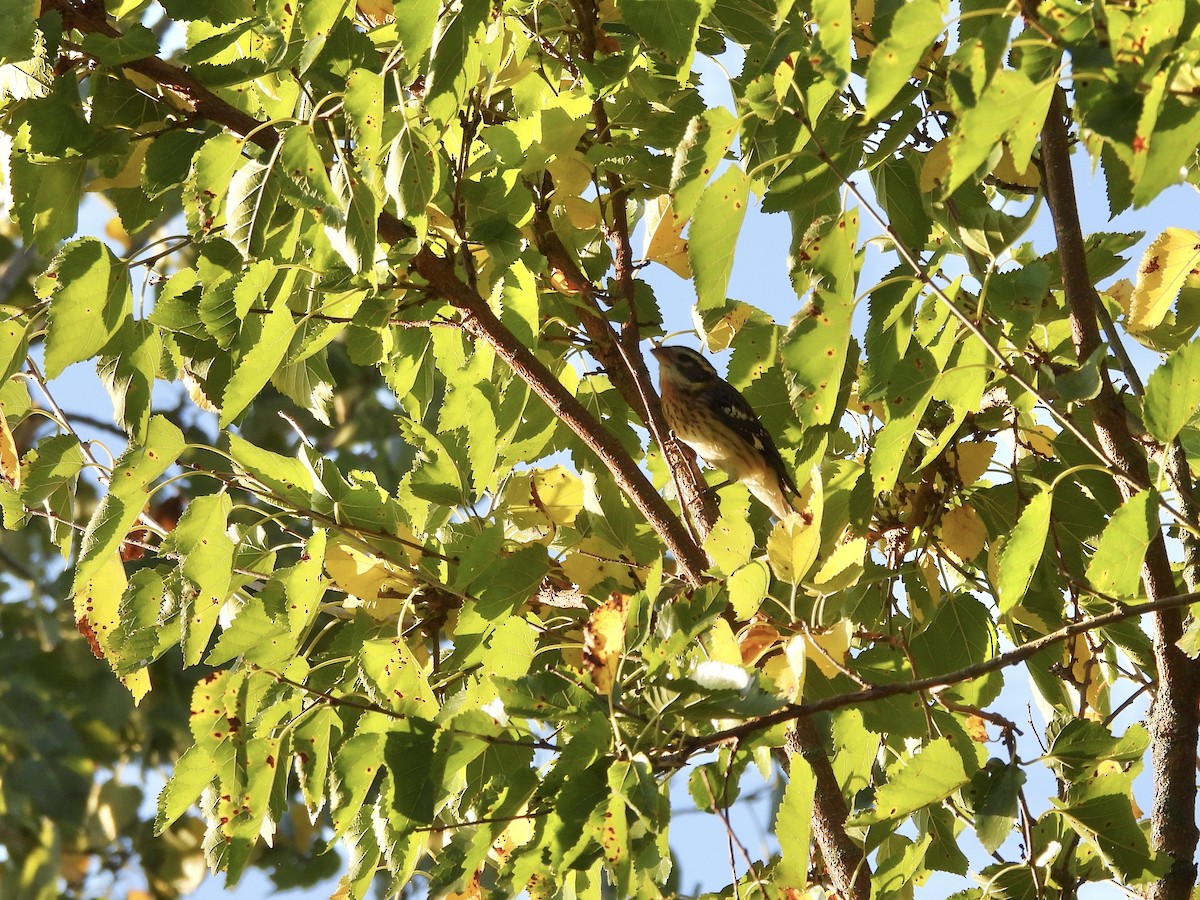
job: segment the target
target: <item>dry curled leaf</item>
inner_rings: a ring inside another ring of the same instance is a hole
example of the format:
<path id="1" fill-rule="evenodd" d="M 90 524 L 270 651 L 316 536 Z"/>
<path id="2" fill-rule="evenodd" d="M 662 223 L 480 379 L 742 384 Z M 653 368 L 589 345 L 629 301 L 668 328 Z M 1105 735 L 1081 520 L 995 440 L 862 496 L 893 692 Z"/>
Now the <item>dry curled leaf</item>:
<path id="1" fill-rule="evenodd" d="M 611 692 L 617 669 L 624 647 L 624 631 L 629 599 L 625 594 L 612 593 L 609 598 L 592 612 L 583 633 L 583 661 L 584 667 L 596 688 L 603 693 Z"/>

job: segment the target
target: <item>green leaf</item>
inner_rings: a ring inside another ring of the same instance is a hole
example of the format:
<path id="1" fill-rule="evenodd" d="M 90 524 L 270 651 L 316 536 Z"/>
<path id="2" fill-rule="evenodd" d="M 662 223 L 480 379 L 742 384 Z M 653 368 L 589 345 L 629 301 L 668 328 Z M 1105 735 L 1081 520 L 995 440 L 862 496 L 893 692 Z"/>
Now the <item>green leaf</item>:
<path id="1" fill-rule="evenodd" d="M 944 28 L 943 19 L 944 5 L 938 0 L 910 0 L 899 9 L 892 21 L 890 33 L 871 53 L 867 70 L 867 87 L 866 116 L 873 118 L 879 115 L 889 104 L 909 79 L 918 74 L 913 71 Z"/>
<path id="2" fill-rule="evenodd" d="M 846 825 L 864 826 L 901 819 L 921 808 L 944 799 L 971 780 L 964 768 L 963 758 L 946 737 L 940 737 L 928 743 L 910 758 L 902 758 L 889 767 L 887 781 L 876 790 L 874 809 L 852 815 Z"/>
<path id="3" fill-rule="evenodd" d="M 121 330 L 109 343 L 106 354 L 97 359 L 97 371 L 113 402 L 115 419 L 136 441 L 144 440 L 150 419 L 152 392 L 163 349 L 162 339 L 157 328 L 148 321 L 127 319 Z"/>
<path id="4" fill-rule="evenodd" d="M 243 161 L 242 154 L 243 142 L 228 133 L 222 133 L 204 142 L 193 158 L 191 168 L 184 186 L 183 199 L 190 233 L 204 235 L 225 227 L 226 199 L 231 186 L 231 180 Z"/>
<path id="5" fill-rule="evenodd" d="M 345 224 L 341 227 L 326 227 L 326 233 L 334 248 L 354 274 L 369 270 L 374 264 L 377 246 L 377 222 L 379 207 L 375 194 L 363 183 L 357 180 L 347 181 L 343 168 L 339 166 L 334 169 L 333 188 L 340 198 L 340 205 L 345 211 Z"/>
<path id="6" fill-rule="evenodd" d="M 158 55 L 158 41 L 153 31 L 140 23 L 134 22 L 124 27 L 120 34 L 112 37 L 96 32 L 86 34 L 82 42 L 83 51 L 105 65 L 114 66 Z"/>
<path id="7" fill-rule="evenodd" d="M 812 15 L 816 25 L 817 46 L 819 50 L 818 67 L 829 79 L 840 86 L 844 83 L 849 74 L 851 66 L 851 38 L 854 22 L 850 0 L 813 0 Z"/>
<path id="8" fill-rule="evenodd" d="M 170 777 L 159 795 L 154 830 L 156 835 L 161 835 L 197 802 L 203 790 L 211 784 L 216 776 L 210 755 L 200 745 L 192 745 L 176 760 Z"/>
<path id="9" fill-rule="evenodd" d="M 670 190 L 673 196 L 672 208 L 676 216 L 685 222 L 692 216 L 709 180 L 728 151 L 737 133 L 738 122 L 724 106 L 709 108 L 689 122 L 687 130 L 676 148 L 671 175 Z"/>
<path id="10" fill-rule="evenodd" d="M 951 163 L 951 174 L 944 188 L 945 195 L 951 194 L 972 175 L 995 152 L 1002 137 L 1012 135 L 1010 145 L 1016 171 L 1021 171 L 1027 166 L 1047 112 L 1057 82 L 1054 78 L 1035 87 L 1021 71 L 1003 70 L 996 73 L 976 105 L 965 110 L 948 140 Z"/>
<path id="11" fill-rule="evenodd" d="M 195 589 L 185 593 L 183 612 L 183 648 L 185 665 L 193 665 L 200 662 L 217 621 L 218 614 L 229 596 L 232 582 L 235 545 L 226 530 L 233 503 L 227 493 L 195 497 L 189 504 L 168 542 L 169 548 L 181 556 L 181 572 Z"/>
<path id="12" fill-rule="evenodd" d="M 478 601 L 460 614 L 460 629 L 465 633 L 479 632 L 479 619 L 489 622 L 496 622 L 514 613 L 518 607 L 532 596 L 548 570 L 549 562 L 543 549 L 533 546 L 526 546 L 507 557 L 502 557 L 492 569 L 484 583 L 475 585 L 472 589 Z"/>
<path id="13" fill-rule="evenodd" d="M 1166 873 L 1170 867 L 1170 857 L 1157 854 L 1151 850 L 1147 837 L 1134 817 L 1129 795 L 1120 793 L 1111 793 L 1091 797 L 1081 802 L 1065 805 L 1051 798 L 1058 808 L 1054 812 L 1065 820 L 1076 833 L 1096 849 L 1104 863 L 1122 883 L 1140 884 L 1154 881 Z"/>
<path id="14" fill-rule="evenodd" d="M 434 150 L 421 132 L 414 128 L 405 120 L 389 148 L 384 176 L 384 188 L 389 198 L 396 204 L 398 217 L 407 218 L 425 215 L 426 209 L 438 188 L 440 172 Z"/>
<path id="15" fill-rule="evenodd" d="M 1071 782 L 1082 781 L 1095 776 L 1104 761 L 1113 760 L 1120 764 L 1122 771 L 1142 758 L 1150 744 L 1150 737 L 1145 727 L 1139 724 L 1131 726 L 1120 739 L 1116 737 L 1101 723 L 1084 719 L 1071 719 L 1054 736 L 1047 756 L 1063 779 Z"/>
<path id="16" fill-rule="evenodd" d="M 284 502 L 303 506 L 310 502 L 315 486 L 312 470 L 299 459 L 286 457 L 255 446 L 236 434 L 229 434 L 230 452 L 236 465 L 265 489 L 276 502 Z"/>
<path id="17" fill-rule="evenodd" d="M 407 0 L 406 15 L 398 16 L 395 23 L 398 42 L 403 49 L 403 63 L 409 79 L 416 75 L 428 60 L 429 53 L 435 38 L 435 31 L 439 24 L 440 0 Z"/>
<path id="18" fill-rule="evenodd" d="M 280 197 L 280 187 L 275 175 L 274 156 L 267 165 L 253 159 L 248 160 L 234 173 L 228 183 L 225 212 L 227 222 L 226 237 L 235 246 L 245 259 L 255 259 L 263 253 L 270 224 Z"/>
<path id="19" fill-rule="evenodd" d="M 626 23 L 633 29 L 634 33 L 650 47 L 661 52 L 671 61 L 681 61 L 690 56 L 694 49 L 700 21 L 712 6 L 712 0 L 676 0 L 666 4 L 658 0 L 617 0 L 617 7 Z"/>
<path id="20" fill-rule="evenodd" d="M 1022 602 L 1042 555 L 1049 529 L 1051 506 L 1051 494 L 1049 490 L 1043 490 L 1031 499 L 1023 511 L 1000 552 L 996 590 L 1001 614 L 1007 613 Z"/>
<path id="21" fill-rule="evenodd" d="M 723 512 L 704 540 L 704 549 L 713 565 L 721 571 L 727 573 L 732 573 L 747 564 L 754 549 L 754 533 L 747 516 L 748 502 L 743 502 L 733 509 L 729 502 L 722 504 Z"/>
<path id="22" fill-rule="evenodd" d="M 6 383 L 12 375 L 25 367 L 29 344 L 27 323 L 14 318 L 0 322 L 0 383 Z"/>
<path id="23" fill-rule="evenodd" d="M 402 715 L 432 720 L 438 715 L 439 705 L 421 667 L 404 641 L 397 638 L 368 641 L 362 647 L 358 658 L 359 677 L 372 699 Z"/>
<path id="24" fill-rule="evenodd" d="M 748 621 L 757 611 L 762 602 L 767 596 L 770 583 L 770 571 L 767 565 L 760 560 L 754 560 L 733 572 L 727 583 L 731 606 L 737 619 L 741 621 Z"/>
<path id="25" fill-rule="evenodd" d="M 329 792 L 330 816 L 333 827 L 333 838 L 340 837 L 350 828 L 362 807 L 368 791 L 377 779 L 380 771 L 386 736 L 378 733 L 362 733 L 349 738 L 338 747 L 331 769 Z"/>
<path id="26" fill-rule="evenodd" d="M 1143 404 L 1146 428 L 1154 438 L 1164 445 L 1172 442 L 1200 409 L 1200 342 L 1191 342 L 1172 352 L 1164 363 L 1153 372 L 1147 381 Z"/>
<path id="27" fill-rule="evenodd" d="M 262 319 L 261 328 L 247 327 L 239 337 L 235 349 L 242 351 L 236 368 L 225 390 L 222 400 L 219 427 L 225 428 L 241 414 L 273 376 L 287 353 L 296 329 L 295 322 L 285 300 L 277 302 Z"/>
<path id="28" fill-rule="evenodd" d="M 278 581 L 270 581 L 260 593 L 250 597 L 238 610 L 236 616 L 221 633 L 205 660 L 206 665 L 218 666 L 240 657 L 249 663 L 270 668 L 284 665 L 295 656 L 297 648 L 286 622 L 277 621 L 267 609 L 267 598 L 273 598 L 277 604 L 282 591 Z M 189 631 L 189 638 L 195 633 Z"/>
<path id="29" fill-rule="evenodd" d="M 280 161 L 283 171 L 305 199 L 316 205 L 314 211 L 324 219 L 336 222 L 343 217 L 338 198 L 333 190 L 324 160 L 314 138 L 312 127 L 297 124 L 285 132 L 280 148 Z"/>
<path id="30" fill-rule="evenodd" d="M 433 725 L 420 719 L 410 719 L 397 724 L 403 727 L 394 728 L 388 733 L 384 749 L 384 758 L 395 781 L 395 792 L 393 798 L 393 809 L 407 820 L 423 824 L 432 823 L 435 798 L 442 780 L 438 766 L 445 759 L 436 759 Z"/>
<path id="31" fill-rule="evenodd" d="M 714 183 L 705 188 L 697 204 L 688 235 L 688 256 L 694 276 L 697 295 L 697 306 L 701 310 L 724 306 L 738 238 L 746 211 L 749 189 L 749 178 L 738 166 L 728 168 Z"/>
<path id="32" fill-rule="evenodd" d="M 855 307 L 852 261 L 858 221 L 857 213 L 850 212 L 823 234 L 811 266 L 821 280 L 805 310 L 795 318 L 782 343 L 781 354 L 793 390 L 792 403 L 801 424 L 807 427 L 830 424 L 840 413 L 837 403 L 851 338 L 851 325 Z"/>
<path id="33" fill-rule="evenodd" d="M 1113 515 L 1105 527 L 1087 570 L 1087 579 L 1096 590 L 1103 594 L 1120 598 L 1137 597 L 1139 593 L 1141 566 L 1150 543 L 1159 532 L 1157 513 L 1158 494 L 1148 487 L 1127 500 Z"/>
<path id="34" fill-rule="evenodd" d="M 464 373 L 458 382 L 449 388 L 440 412 L 439 433 L 459 428 L 465 429 L 467 450 L 471 466 L 471 483 L 476 494 L 481 495 L 493 477 L 498 453 L 498 434 L 495 411 L 495 403 L 486 396 L 480 386 L 470 383 Z"/>
<path id="35" fill-rule="evenodd" d="M 116 551 L 143 511 L 146 501 L 146 487 L 168 469 L 183 451 L 185 443 L 182 432 L 162 416 L 153 416 L 150 422 L 144 443 L 129 445 L 116 462 L 108 491 L 91 518 L 81 540 L 79 560 L 76 566 L 73 591 L 77 591 L 92 579 L 112 553 Z"/>
<path id="36" fill-rule="evenodd" d="M 911 646 L 914 667 L 923 676 L 952 672 L 990 659 L 998 653 L 998 639 L 991 611 L 972 596 L 959 595 L 945 600 L 925 628 L 912 639 Z M 975 681 L 958 684 L 946 689 L 949 694 L 971 705 L 986 706 L 999 692 L 1001 681 L 999 677 L 986 676 Z"/>
<path id="37" fill-rule="evenodd" d="M 782 857 L 775 871 L 775 885 L 782 889 L 804 890 L 808 883 L 811 826 L 813 819 L 813 802 L 816 785 L 816 780 L 811 768 L 801 754 L 795 754 L 792 758 L 788 782 L 775 821 L 774 833 L 779 837 Z"/>
<path id="38" fill-rule="evenodd" d="M 438 26 L 434 36 L 425 97 L 426 106 L 434 120 L 446 121 L 459 109 L 462 98 L 468 88 L 474 85 L 480 60 L 479 35 L 491 11 L 491 0 L 463 0 L 461 6 L 441 14 L 438 19 Z"/>
<path id="39" fill-rule="evenodd" d="M 49 436 L 39 441 L 35 448 L 27 453 L 24 460 L 26 468 L 21 486 L 21 500 L 26 507 L 32 507 L 41 503 L 62 486 L 74 483 L 83 467 L 85 460 L 81 445 L 75 436 L 67 434 Z"/>
<path id="40" fill-rule="evenodd" d="M 327 778 L 332 758 L 332 747 L 341 731 L 342 726 L 335 709 L 330 706 L 317 706 L 296 727 L 293 739 L 295 766 L 305 804 L 311 815 L 315 815 L 325 803 L 327 792 Z"/>
<path id="41" fill-rule="evenodd" d="M 973 777 L 968 794 L 975 813 L 976 834 L 987 852 L 994 854 L 1012 833 L 1018 809 L 1018 793 L 1025 781 L 1024 772 L 1016 765 L 1005 764 L 992 760 Z"/>
<path id="42" fill-rule="evenodd" d="M 43 280 L 54 285 L 50 295 L 50 316 L 47 331 L 45 361 L 47 378 L 54 379 L 69 365 L 90 358 L 100 351 L 119 330 L 132 311 L 132 294 L 127 267 L 97 238 L 82 238 L 66 246 L 54 260 Z"/>
<path id="43" fill-rule="evenodd" d="M 869 471 L 872 489 L 876 495 L 893 489 L 910 446 L 932 397 L 940 374 L 936 359 L 923 347 L 915 343 L 909 346 L 908 354 L 894 370 L 885 394 L 886 423 L 879 435 L 869 461 Z"/>
<path id="44" fill-rule="evenodd" d="M 0 21 L 6 22 L 6 27 L 0 30 L 0 64 L 23 61 L 33 57 L 36 32 L 36 22 L 40 5 L 36 0 L 1 0 L 0 5 Z"/>
<path id="45" fill-rule="evenodd" d="M 918 252 L 924 248 L 932 230 L 932 222 L 925 209 L 925 202 L 919 186 L 918 172 L 913 161 L 907 156 L 887 158 L 879 165 L 870 170 L 871 181 L 877 197 L 885 210 L 889 224 L 899 240 L 905 247 Z"/>
<path id="46" fill-rule="evenodd" d="M 351 137 L 354 142 L 353 162 L 365 183 L 372 187 L 378 198 L 383 196 L 382 176 L 379 165 L 382 154 L 382 144 L 384 81 L 382 75 L 362 68 L 355 68 L 347 77 L 344 104 Z"/>

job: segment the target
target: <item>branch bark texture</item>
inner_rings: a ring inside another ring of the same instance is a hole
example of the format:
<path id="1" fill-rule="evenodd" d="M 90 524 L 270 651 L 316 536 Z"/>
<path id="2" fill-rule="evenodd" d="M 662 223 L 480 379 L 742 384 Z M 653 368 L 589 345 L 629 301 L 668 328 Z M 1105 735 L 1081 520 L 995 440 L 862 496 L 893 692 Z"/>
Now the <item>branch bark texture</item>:
<path id="1" fill-rule="evenodd" d="M 1151 888 L 1150 896 L 1158 900 L 1189 898 L 1198 873 L 1194 857 L 1200 833 L 1195 824 L 1197 735 L 1200 724 L 1200 667 L 1176 645 L 1183 633 L 1183 609 L 1177 607 L 1158 610 L 1152 614 L 1158 685 L 1150 715 L 1154 793 L 1151 821 L 1154 846 L 1172 856 L 1173 864 L 1167 876 Z M 1061 91 L 1056 93 L 1042 131 L 1042 158 L 1046 195 L 1054 224 L 1076 354 L 1080 360 L 1089 359 L 1101 342 L 1096 310 L 1099 301 L 1088 270 L 1071 169 L 1065 105 Z M 1146 453 L 1129 431 L 1125 408 L 1102 367 L 1100 393 L 1088 405 L 1097 437 L 1119 471 L 1113 478 L 1124 500 L 1135 493 L 1130 482 L 1151 483 Z M 1179 594 L 1161 531 L 1148 548 L 1141 576 L 1147 597 L 1156 601 Z M 1180 496 L 1191 505 L 1190 483 Z"/>

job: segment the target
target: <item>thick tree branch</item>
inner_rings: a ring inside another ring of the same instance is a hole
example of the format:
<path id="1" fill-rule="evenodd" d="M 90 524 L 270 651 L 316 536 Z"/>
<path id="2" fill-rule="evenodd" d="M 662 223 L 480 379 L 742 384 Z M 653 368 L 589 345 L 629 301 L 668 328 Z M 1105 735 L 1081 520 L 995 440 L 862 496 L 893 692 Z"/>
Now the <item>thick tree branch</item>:
<path id="1" fill-rule="evenodd" d="M 441 298 L 458 309 L 463 315 L 463 328 L 473 336 L 484 340 L 609 469 L 620 486 L 674 554 L 684 578 L 695 585 L 701 582 L 708 560 L 684 526 L 621 445 L 520 341 L 505 327 L 484 300 L 459 277 L 452 262 L 441 257 L 426 245 L 418 253 L 411 264 Z M 274 149 L 281 137 L 274 128 L 231 106 L 183 70 L 154 56 L 126 63 L 126 67 L 182 94 L 196 116 L 222 126 L 264 149 Z M 46 0 L 43 9 L 59 11 L 67 28 L 115 37 L 120 34 L 102 17 L 93 17 L 90 9 L 74 5 L 70 0 Z M 394 244 L 412 236 L 410 227 L 386 211 L 377 221 L 380 238 Z"/>
<path id="2" fill-rule="evenodd" d="M 1178 606 L 1154 612 L 1154 651 L 1158 672 L 1158 689 L 1151 709 L 1152 763 L 1155 790 L 1151 820 L 1155 848 L 1165 851 L 1174 859 L 1169 874 L 1151 889 L 1151 898 L 1189 898 L 1198 873 L 1194 857 L 1200 835 L 1195 822 L 1197 737 L 1200 726 L 1200 668 L 1176 644 L 1183 634 L 1183 612 Z M 1101 345 L 1096 309 L 1099 301 L 1087 267 L 1084 243 L 1075 197 L 1066 122 L 1067 113 L 1061 90 L 1056 92 L 1042 132 L 1042 159 L 1047 201 L 1053 218 L 1076 354 L 1081 361 L 1090 358 Z M 1125 500 L 1134 494 L 1131 483 L 1149 483 L 1149 467 L 1144 451 L 1129 431 L 1125 408 L 1102 367 L 1100 393 L 1088 405 L 1098 439 L 1117 468 L 1113 479 Z M 1142 569 L 1142 582 L 1151 601 L 1172 597 L 1178 591 L 1161 531 L 1149 546 Z"/>
<path id="3" fill-rule="evenodd" d="M 786 767 L 790 775 L 792 757 L 799 754 L 813 770 L 815 784 L 813 804 L 813 839 L 818 848 L 827 873 L 838 895 L 849 900 L 868 900 L 871 896 L 871 873 L 861 847 L 846 833 L 845 826 L 849 811 L 820 734 L 809 718 L 795 720 L 794 726 L 789 732 L 785 751 Z"/>
<path id="4" fill-rule="evenodd" d="M 674 479 L 681 502 L 699 524 L 702 535 L 706 535 L 716 521 L 717 509 L 702 477 L 694 455 L 672 438 L 662 414 L 660 399 L 654 389 L 636 338 L 631 345 L 619 337 L 598 306 L 595 287 L 579 268 L 575 260 L 556 233 L 544 211 L 535 212 L 534 228 L 539 251 L 546 257 L 550 267 L 580 299 L 578 310 L 580 321 L 592 342 L 589 351 L 603 367 L 626 402 L 640 417 L 663 454 Z M 628 301 L 632 308 L 632 293 Z"/>

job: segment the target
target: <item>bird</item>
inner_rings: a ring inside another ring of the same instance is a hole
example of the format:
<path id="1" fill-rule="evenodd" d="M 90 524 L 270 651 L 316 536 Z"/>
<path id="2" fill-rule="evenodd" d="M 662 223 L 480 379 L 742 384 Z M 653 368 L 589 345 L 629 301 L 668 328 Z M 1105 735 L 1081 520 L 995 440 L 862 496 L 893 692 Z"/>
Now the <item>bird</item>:
<path id="1" fill-rule="evenodd" d="M 663 345 L 651 349 L 659 364 L 661 398 L 664 419 L 676 438 L 694 450 L 704 462 L 729 476 L 729 482 L 739 481 L 780 520 L 795 510 L 787 496 L 800 494 L 772 438 L 747 400 L 728 382 L 720 377 L 709 361 L 698 352 L 685 346 Z"/>

